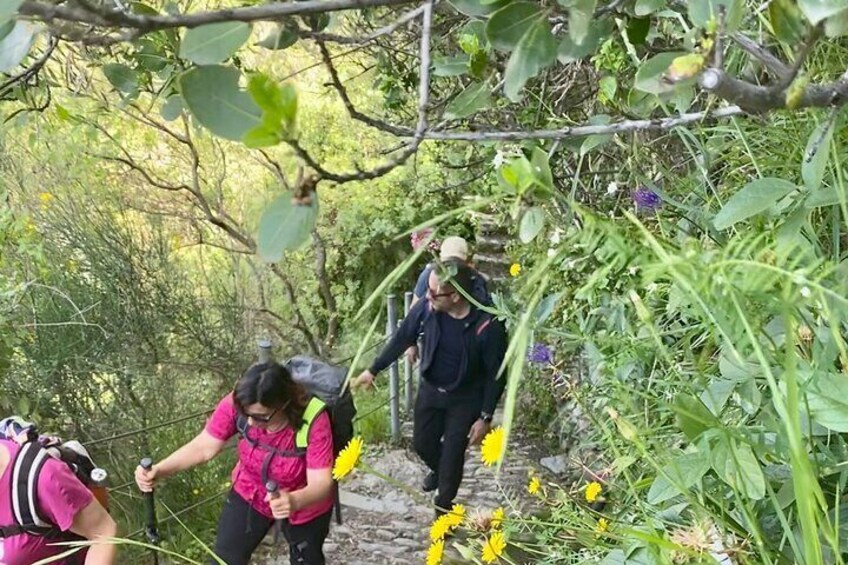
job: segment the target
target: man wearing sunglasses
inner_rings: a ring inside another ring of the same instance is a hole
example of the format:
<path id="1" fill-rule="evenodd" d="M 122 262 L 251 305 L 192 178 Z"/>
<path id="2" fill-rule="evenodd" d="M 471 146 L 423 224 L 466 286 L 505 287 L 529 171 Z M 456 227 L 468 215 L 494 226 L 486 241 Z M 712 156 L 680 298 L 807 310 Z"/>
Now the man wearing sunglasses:
<path id="1" fill-rule="evenodd" d="M 461 261 L 449 260 L 430 272 L 426 299 L 414 305 L 394 336 L 366 371 L 362 372 L 351 385 L 355 387 L 370 387 L 378 373 L 386 368 L 421 337 L 421 382 L 415 406 L 413 440 L 415 450 L 430 470 L 422 485 L 425 491 L 439 490 L 436 499 L 437 514 L 451 507 L 462 479 L 465 452 L 469 443 L 478 444 L 490 428 L 493 413 L 503 391 L 504 381 L 498 375 L 506 350 L 506 337 L 503 324 L 474 306 L 466 297 L 473 292 L 475 272 Z"/>

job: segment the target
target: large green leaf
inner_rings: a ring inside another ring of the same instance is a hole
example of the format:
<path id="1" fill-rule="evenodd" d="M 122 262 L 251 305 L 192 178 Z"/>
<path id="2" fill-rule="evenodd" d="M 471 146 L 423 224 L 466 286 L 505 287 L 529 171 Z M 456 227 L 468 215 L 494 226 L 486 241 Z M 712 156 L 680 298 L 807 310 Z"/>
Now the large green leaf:
<path id="1" fill-rule="evenodd" d="M 559 44 L 557 57 L 561 64 L 566 64 L 581 59 L 589 55 L 594 54 L 602 39 L 608 36 L 612 28 L 612 24 L 609 19 L 593 20 L 582 43 L 576 44 L 570 36 L 566 35 Z"/>
<path id="2" fill-rule="evenodd" d="M 138 74 L 134 70 L 123 64 L 117 63 L 111 63 L 103 66 L 102 70 L 108 81 L 120 92 L 127 94 L 131 94 L 136 92 L 138 88 Z"/>
<path id="3" fill-rule="evenodd" d="M 504 77 L 505 81 L 504 92 L 510 100 L 516 102 L 521 99 L 520 92 L 528 80 L 555 62 L 557 46 L 551 31 L 547 18 L 543 16 L 537 20 L 526 32 L 511 55 L 506 67 Z"/>
<path id="4" fill-rule="evenodd" d="M 674 402 L 670 407 L 675 413 L 678 426 L 687 438 L 694 440 L 705 431 L 718 426 L 719 422 L 698 398 L 693 397 L 685 393 L 679 393 Z"/>
<path id="5" fill-rule="evenodd" d="M 298 105 L 296 89 L 290 82 L 281 86 L 264 74 L 259 73 L 251 77 L 248 87 L 248 91 L 254 101 L 262 111 L 261 123 L 248 131 L 242 141 L 249 147 L 254 148 L 265 147 L 278 144 L 284 139 L 293 136 Z"/>
<path id="6" fill-rule="evenodd" d="M 848 195 L 843 190 L 841 186 L 833 186 L 819 189 L 809 194 L 803 203 L 807 209 L 825 206 L 829 206 L 839 204 L 843 200 L 848 199 Z"/>
<path id="7" fill-rule="evenodd" d="M 806 25 L 803 16 L 796 3 L 792 0 L 773 0 L 769 3 L 768 10 L 769 18 L 774 34 L 779 40 L 793 45 L 797 42 L 803 39 L 806 32 Z"/>
<path id="8" fill-rule="evenodd" d="M 445 77 L 454 76 L 459 76 L 465 74 L 469 71 L 470 59 L 469 55 L 459 55 L 461 56 L 437 58 L 433 61 L 433 75 Z"/>
<path id="9" fill-rule="evenodd" d="M 277 24 L 276 29 L 272 31 L 265 37 L 256 44 L 271 50 L 280 50 L 288 48 L 298 41 L 299 37 L 295 31 L 285 24 Z"/>
<path id="10" fill-rule="evenodd" d="M 32 24 L 22 21 L 16 21 L 12 29 L 0 42 L 0 72 L 9 72 L 20 64 L 29 52 L 34 38 L 34 29 Z"/>
<path id="11" fill-rule="evenodd" d="M 318 209 L 317 193 L 313 193 L 311 205 L 306 205 L 293 202 L 291 194 L 284 194 L 276 199 L 265 209 L 260 220 L 258 240 L 258 254 L 263 261 L 271 263 L 280 261 L 283 257 L 285 251 L 297 249 L 308 239 L 317 219 Z"/>
<path id="12" fill-rule="evenodd" d="M 826 120 L 813 129 L 808 139 L 802 162 L 801 171 L 805 186 L 810 191 L 817 191 L 821 186 L 827 163 L 830 150 L 830 143 L 833 132 L 834 120 Z"/>
<path id="13" fill-rule="evenodd" d="M 496 12 L 489 18 L 486 28 L 486 35 L 492 46 L 500 50 L 509 51 L 515 49 L 528 32 L 541 18 L 541 9 L 539 4 L 535 2 L 519 1 L 508 4 Z"/>
<path id="14" fill-rule="evenodd" d="M 755 180 L 746 185 L 729 199 L 715 217 L 713 222 L 716 229 L 723 230 L 739 222 L 769 209 L 785 196 L 797 188 L 793 183 L 783 179 L 767 177 Z"/>
<path id="15" fill-rule="evenodd" d="M 848 379 L 845 375 L 833 373 L 822 373 L 807 393 L 807 399 L 811 418 L 819 424 L 831 430 L 839 432 L 848 432 Z"/>
<path id="16" fill-rule="evenodd" d="M 201 26 L 187 30 L 180 46 L 179 54 L 181 58 L 187 59 L 199 65 L 212 65 L 222 62 L 234 54 L 249 38 L 251 31 L 250 25 L 243 22 L 221 22 Z"/>
<path id="17" fill-rule="evenodd" d="M 696 452 L 680 455 L 663 468 L 664 472 L 657 475 L 647 495 L 647 501 L 651 504 L 659 504 L 682 493 L 680 489 L 689 489 L 699 481 L 710 467 L 709 458 L 704 454 Z"/>
<path id="18" fill-rule="evenodd" d="M 740 443 L 724 436 L 711 451 L 711 463 L 718 476 L 726 483 L 741 492 L 745 497 L 757 500 L 762 499 L 765 495 L 765 479 L 762 469 L 751 448 L 748 444 Z"/>
<path id="19" fill-rule="evenodd" d="M 160 112 L 163 118 L 167 121 L 172 121 L 178 118 L 182 114 L 183 106 L 182 98 L 178 95 L 173 95 L 167 99 Z"/>
<path id="20" fill-rule="evenodd" d="M 640 17 L 648 15 L 664 7 L 666 3 L 666 0 L 637 0 L 634 9 L 635 15 Z"/>
<path id="21" fill-rule="evenodd" d="M 728 30 L 733 30 L 737 28 L 744 14 L 745 4 L 745 0 L 690 0 L 687 2 L 689 17 L 693 24 L 699 27 L 707 27 L 711 20 L 718 21 L 719 7 L 723 5 L 726 11 L 726 26 Z"/>
<path id="22" fill-rule="evenodd" d="M 0 3 L 0 22 L 9 18 L 16 14 L 18 9 L 23 2 L 23 0 L 3 0 Z"/>
<path id="23" fill-rule="evenodd" d="M 490 87 L 484 82 L 471 84 L 451 101 L 446 108 L 444 117 L 449 120 L 465 118 L 490 105 L 491 101 L 491 96 Z"/>
<path id="24" fill-rule="evenodd" d="M 827 18 L 835 15 L 848 8 L 848 2 L 845 0 L 798 0 L 798 6 L 812 25 L 816 25 L 821 21 Z"/>
<path id="25" fill-rule="evenodd" d="M 467 16 L 475 17 L 478 16 L 485 16 L 492 13 L 508 4 L 509 0 L 498 0 L 492 3 L 488 2 L 482 2 L 479 0 L 449 0 L 449 3 L 459 12 Z"/>
<path id="26" fill-rule="evenodd" d="M 639 68 L 636 74 L 634 84 L 635 89 L 657 95 L 673 90 L 673 86 L 666 84 L 662 79 L 663 75 L 675 59 L 686 54 L 682 52 L 669 52 L 659 54 L 645 61 Z"/>
<path id="27" fill-rule="evenodd" d="M 519 237 L 522 242 L 526 244 L 531 242 L 537 236 L 544 226 L 545 218 L 544 211 L 539 207 L 530 207 L 524 214 L 521 221 L 519 231 Z"/>
<path id="28" fill-rule="evenodd" d="M 715 416 L 719 417 L 723 409 L 738 383 L 737 381 L 720 379 L 713 382 L 700 394 L 700 399 L 703 403 Z"/>
<path id="29" fill-rule="evenodd" d="M 597 4 L 597 0 L 574 0 L 571 4 L 569 15 L 569 35 L 575 44 L 582 44 L 586 38 L 589 31 L 590 25 L 594 18 L 594 12 Z"/>
<path id="30" fill-rule="evenodd" d="M 179 79 L 180 90 L 185 104 L 195 119 L 217 136 L 236 141 L 240 141 L 249 130 L 261 122 L 261 111 L 248 94 L 241 89 L 238 84 L 241 73 L 234 67 L 216 66 L 198 66 L 182 74 Z"/>

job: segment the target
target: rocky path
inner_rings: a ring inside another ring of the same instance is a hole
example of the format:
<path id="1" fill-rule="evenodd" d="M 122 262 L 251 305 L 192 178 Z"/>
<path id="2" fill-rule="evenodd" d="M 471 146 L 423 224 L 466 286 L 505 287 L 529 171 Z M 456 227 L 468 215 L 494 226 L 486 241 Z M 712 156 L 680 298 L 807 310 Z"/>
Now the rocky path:
<path id="1" fill-rule="evenodd" d="M 329 564 L 362 565 L 425 563 L 426 550 L 429 544 L 429 530 L 435 511 L 425 503 L 433 498 L 419 491 L 426 468 L 410 450 L 399 448 L 371 447 L 363 460 L 376 470 L 412 488 L 421 495 L 417 500 L 403 490 L 375 476 L 359 471 L 342 482 L 341 490 L 343 526 L 333 523 L 324 549 Z M 477 511 L 490 511 L 502 505 L 511 513 L 526 508 L 530 501 L 526 488 L 529 473 L 539 467 L 533 464 L 529 449 L 511 447 L 497 480 L 494 470 L 482 465 L 479 447 L 470 449 L 466 458 L 465 476 L 456 502 L 463 503 L 471 516 Z M 284 540 L 276 549 L 270 536 L 264 541 L 258 565 L 283 565 L 289 563 Z M 457 552 L 446 552 L 444 563 L 462 562 Z"/>

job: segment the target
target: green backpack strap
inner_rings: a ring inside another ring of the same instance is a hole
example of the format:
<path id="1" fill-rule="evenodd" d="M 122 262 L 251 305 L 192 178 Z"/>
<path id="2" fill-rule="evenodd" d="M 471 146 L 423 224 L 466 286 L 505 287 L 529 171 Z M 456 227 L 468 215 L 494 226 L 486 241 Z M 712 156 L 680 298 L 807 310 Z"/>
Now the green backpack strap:
<path id="1" fill-rule="evenodd" d="M 295 445 L 298 450 L 306 450 L 308 443 L 308 437 L 311 426 L 319 414 L 325 410 L 327 404 L 318 398 L 313 396 L 309 402 L 304 413 L 303 420 L 303 424 L 299 429 L 296 435 L 295 441 Z"/>

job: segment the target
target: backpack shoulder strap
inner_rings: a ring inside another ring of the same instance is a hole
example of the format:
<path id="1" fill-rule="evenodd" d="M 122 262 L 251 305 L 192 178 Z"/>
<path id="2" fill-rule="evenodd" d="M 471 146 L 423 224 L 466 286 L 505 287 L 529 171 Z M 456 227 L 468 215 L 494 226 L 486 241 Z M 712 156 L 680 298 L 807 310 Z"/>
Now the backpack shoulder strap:
<path id="1" fill-rule="evenodd" d="M 492 315 L 488 314 L 483 317 L 483 319 L 478 325 L 475 331 L 475 335 L 478 337 L 482 335 L 485 330 L 490 326 L 493 321 Z"/>
<path id="2" fill-rule="evenodd" d="M 0 536 L 5 537 L 26 533 L 36 535 L 51 535 L 57 533 L 58 529 L 41 516 L 38 511 L 36 491 L 39 476 L 44 464 L 50 456 L 47 450 L 43 448 L 35 441 L 28 441 L 22 445 L 14 459 L 10 484 L 11 488 L 12 513 L 16 524 L 0 528 Z"/>
<path id="3" fill-rule="evenodd" d="M 312 397 L 309 402 L 304 413 L 302 426 L 298 429 L 295 440 L 295 445 L 298 450 L 305 450 L 308 445 L 308 438 L 309 432 L 313 423 L 319 414 L 325 410 L 326 404 L 320 398 Z"/>

